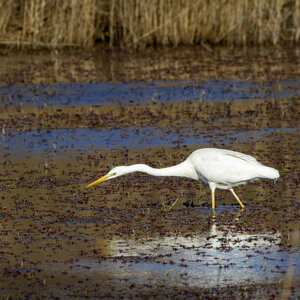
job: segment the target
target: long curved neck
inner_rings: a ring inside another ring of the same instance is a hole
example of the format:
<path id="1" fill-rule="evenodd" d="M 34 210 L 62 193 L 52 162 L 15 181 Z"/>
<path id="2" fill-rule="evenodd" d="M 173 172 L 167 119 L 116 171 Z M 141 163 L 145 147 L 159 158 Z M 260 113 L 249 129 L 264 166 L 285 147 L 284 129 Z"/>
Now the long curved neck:
<path id="1" fill-rule="evenodd" d="M 188 162 L 184 161 L 184 162 L 174 166 L 163 168 L 153 168 L 147 165 L 143 164 L 136 164 L 128 166 L 126 168 L 128 172 L 126 173 L 139 172 L 143 172 L 153 176 L 170 176 L 185 177 L 194 179 L 198 179 L 198 177 L 194 169 Z"/>

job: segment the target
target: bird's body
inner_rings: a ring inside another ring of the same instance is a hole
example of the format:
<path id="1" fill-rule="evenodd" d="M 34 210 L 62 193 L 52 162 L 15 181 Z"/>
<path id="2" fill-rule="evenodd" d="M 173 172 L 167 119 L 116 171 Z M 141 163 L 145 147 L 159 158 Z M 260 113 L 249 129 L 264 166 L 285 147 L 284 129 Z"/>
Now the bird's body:
<path id="1" fill-rule="evenodd" d="M 275 179 L 279 178 L 279 173 L 276 169 L 265 166 L 259 162 L 253 157 L 242 153 L 223 149 L 211 148 L 205 148 L 194 151 L 185 161 L 177 165 L 165 168 L 157 169 L 144 164 L 137 164 L 129 166 L 121 166 L 113 168 L 108 174 L 95 181 L 87 186 L 89 187 L 106 180 L 130 173 L 135 172 L 143 172 L 155 176 L 175 176 L 184 177 L 196 180 L 201 180 L 204 182 L 209 184 L 212 194 L 212 209 L 215 210 L 215 189 L 229 189 L 242 207 L 243 209 L 244 206 L 233 190 L 233 187 L 247 183 L 247 182 L 262 178 Z"/>
<path id="2" fill-rule="evenodd" d="M 259 162 L 253 157 L 242 153 L 228 150 L 209 148 L 196 150 L 189 156 L 187 160 L 192 163 L 198 176 L 198 178 L 207 183 L 214 183 L 218 189 L 228 189 L 248 182 L 249 181 L 261 178 L 275 179 L 279 177 L 278 171 L 272 168 L 265 166 Z"/>

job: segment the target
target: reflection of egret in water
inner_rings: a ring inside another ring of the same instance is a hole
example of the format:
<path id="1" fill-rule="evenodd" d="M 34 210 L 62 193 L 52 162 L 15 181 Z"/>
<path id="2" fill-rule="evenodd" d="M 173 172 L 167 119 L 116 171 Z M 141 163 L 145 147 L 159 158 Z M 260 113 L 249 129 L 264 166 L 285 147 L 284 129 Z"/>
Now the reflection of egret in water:
<path id="1" fill-rule="evenodd" d="M 251 251 L 259 249 L 262 250 L 274 250 L 278 248 L 277 245 L 281 239 L 281 234 L 279 233 L 274 234 L 270 232 L 260 233 L 255 234 L 239 233 L 234 232 L 233 227 L 235 226 L 222 226 L 222 229 L 218 229 L 216 224 L 213 223 L 209 231 L 201 235 L 187 237 L 179 235 L 175 235 L 163 237 L 152 237 L 139 239 L 131 238 L 115 238 L 109 243 L 110 251 L 110 257 L 127 256 L 133 257 L 148 256 L 155 256 L 169 253 L 172 249 L 181 257 L 179 258 L 185 257 L 188 261 L 196 257 L 198 261 L 202 254 L 209 259 L 205 261 L 207 263 L 212 254 L 223 257 L 222 252 L 229 252 L 238 250 L 242 252 Z M 210 263 L 215 263 L 214 258 Z"/>
<path id="2" fill-rule="evenodd" d="M 267 284 L 276 282 L 285 276 L 281 273 L 287 269 L 290 256 L 289 252 L 280 248 L 281 238 L 281 233 L 265 232 L 252 233 L 246 232 L 236 232 L 235 226 L 219 225 L 214 223 L 206 233 L 190 236 L 177 235 L 165 236 L 154 236 L 138 239 L 134 237 L 123 238 L 115 237 L 107 244 L 102 252 L 106 259 L 99 265 L 93 265 L 94 272 L 107 272 L 119 278 L 128 278 L 133 281 L 143 283 L 149 280 L 153 283 L 163 281 L 167 278 L 170 283 L 183 284 L 188 280 L 189 285 L 200 287 L 209 287 L 247 284 Z M 103 246 L 103 240 L 95 246 Z M 293 272 L 299 273 L 299 268 Z"/>

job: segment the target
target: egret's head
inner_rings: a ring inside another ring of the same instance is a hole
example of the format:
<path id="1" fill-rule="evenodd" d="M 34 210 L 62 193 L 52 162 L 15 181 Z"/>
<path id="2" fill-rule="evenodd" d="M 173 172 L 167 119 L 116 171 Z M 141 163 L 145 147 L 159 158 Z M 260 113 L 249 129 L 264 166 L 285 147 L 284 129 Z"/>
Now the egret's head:
<path id="1" fill-rule="evenodd" d="M 126 166 L 119 166 L 114 168 L 104 176 L 98 179 L 87 186 L 88 187 L 90 187 L 97 184 L 107 180 L 112 179 L 117 177 L 128 173 L 126 169 L 127 169 Z"/>

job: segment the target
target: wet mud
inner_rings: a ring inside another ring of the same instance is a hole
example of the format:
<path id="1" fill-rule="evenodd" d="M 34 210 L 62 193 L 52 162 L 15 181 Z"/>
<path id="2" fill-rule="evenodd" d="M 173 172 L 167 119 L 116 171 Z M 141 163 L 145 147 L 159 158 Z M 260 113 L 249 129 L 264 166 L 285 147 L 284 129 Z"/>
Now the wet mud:
<path id="1" fill-rule="evenodd" d="M 277 97 L 261 93 L 261 97 L 246 99 L 204 99 L 173 99 L 138 101 L 107 101 L 103 103 L 65 102 L 61 103 L 55 98 L 66 99 L 69 92 L 62 88 L 58 94 L 49 95 L 53 102 L 27 95 L 29 102 L 21 98 L 12 101 L 23 82 L 16 82 L 16 86 L 11 86 L 8 95 L 3 92 L 0 110 L 0 138 L 1 160 L 0 185 L 1 194 L 0 217 L 1 249 L 0 294 L 9 299 L 46 298 L 150 298 L 196 299 L 201 298 L 299 298 L 300 272 L 300 221 L 299 164 L 300 159 L 299 110 L 299 88 L 294 86 L 290 94 Z M 229 191 L 216 190 L 216 214 L 212 213 L 209 187 L 202 183 L 182 178 L 157 178 L 142 174 L 130 174 L 88 189 L 84 187 L 117 165 L 145 163 L 155 167 L 169 166 L 183 161 L 193 150 L 205 147 L 215 147 L 236 150 L 255 156 L 260 162 L 278 169 L 282 177 L 276 182 L 261 180 L 236 188 L 236 192 L 247 208 L 242 211 Z M 295 80 L 295 68 L 285 64 L 287 77 L 281 75 L 282 80 Z M 234 81 L 233 64 L 223 71 Z M 101 89 L 109 94 L 112 88 L 101 83 Z M 186 86 L 186 79 L 177 75 L 176 81 Z M 183 60 L 177 52 L 177 63 L 183 67 Z M 276 87 L 285 88 L 277 76 Z M 163 72 L 156 77 L 150 71 L 153 80 L 161 79 Z M 143 69 L 140 65 L 135 74 L 142 74 Z M 185 61 L 189 70 L 194 65 Z M 17 79 L 12 71 L 10 78 Z M 270 60 L 263 60 L 266 67 Z M 219 62 L 227 59 L 220 56 Z M 234 68 L 241 68 L 237 62 Z"/>

